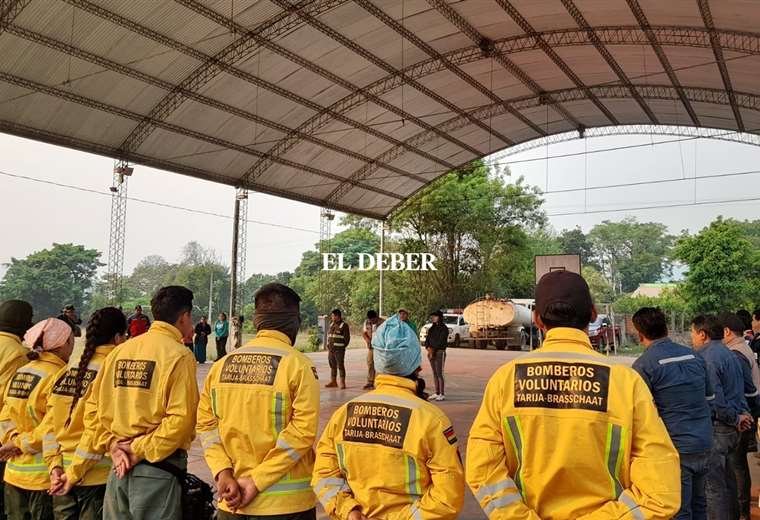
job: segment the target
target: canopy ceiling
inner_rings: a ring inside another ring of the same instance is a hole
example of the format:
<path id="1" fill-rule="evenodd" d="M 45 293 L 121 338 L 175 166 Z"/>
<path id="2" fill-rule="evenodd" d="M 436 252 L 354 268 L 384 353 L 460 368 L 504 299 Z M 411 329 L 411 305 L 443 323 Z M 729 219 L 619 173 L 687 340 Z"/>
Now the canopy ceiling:
<path id="1" fill-rule="evenodd" d="M 0 0 L 0 131 L 367 216 L 383 218 L 413 193 L 449 170 L 489 153 L 543 136 L 601 126 L 639 124 L 700 126 L 754 133 L 760 132 L 760 3 L 755 0 L 111 0 Z"/>

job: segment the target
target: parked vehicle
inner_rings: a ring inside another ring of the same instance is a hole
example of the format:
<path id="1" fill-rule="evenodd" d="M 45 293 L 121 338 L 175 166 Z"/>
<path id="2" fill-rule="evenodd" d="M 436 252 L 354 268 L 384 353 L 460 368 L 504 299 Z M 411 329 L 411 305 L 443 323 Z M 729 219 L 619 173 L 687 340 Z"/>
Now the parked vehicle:
<path id="1" fill-rule="evenodd" d="M 444 322 L 449 330 L 448 343 L 455 347 L 459 347 L 463 343 L 469 342 L 470 339 L 469 326 L 465 321 L 461 313 L 444 312 Z M 420 329 L 420 342 L 424 345 L 428 330 L 432 325 L 432 323 L 427 323 Z"/>
<path id="2" fill-rule="evenodd" d="M 492 343 L 499 351 L 508 348 L 512 350 L 522 350 L 530 348 L 531 342 L 531 330 L 534 336 L 532 344 L 536 346 L 540 343 L 536 328 L 532 326 L 532 301 L 522 299 L 519 304 L 515 300 L 496 299 L 489 295 L 485 296 L 487 297 L 476 300 L 468 305 L 464 310 L 464 318 L 470 325 L 470 332 L 471 342 L 475 348 L 483 349 Z"/>
<path id="3" fill-rule="evenodd" d="M 608 315 L 604 314 L 599 314 L 596 320 L 590 324 L 588 333 L 593 348 L 601 352 L 609 351 L 615 344 L 620 345 L 622 336 L 621 329 L 619 326 L 612 327 L 612 322 Z"/>

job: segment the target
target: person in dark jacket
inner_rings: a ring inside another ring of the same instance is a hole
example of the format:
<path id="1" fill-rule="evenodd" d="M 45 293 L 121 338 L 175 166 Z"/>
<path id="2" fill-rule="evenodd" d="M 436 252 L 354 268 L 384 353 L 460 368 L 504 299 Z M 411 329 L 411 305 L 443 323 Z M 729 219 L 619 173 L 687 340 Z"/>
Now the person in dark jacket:
<path id="1" fill-rule="evenodd" d="M 712 427 L 711 412 L 708 400 L 713 393 L 704 359 L 689 348 L 674 342 L 668 337 L 667 318 L 661 309 L 646 307 L 638 310 L 631 319 L 639 337 L 639 343 L 646 347 L 646 351 L 634 362 L 633 367 L 642 377 L 652 393 L 658 411 L 679 454 L 681 471 L 681 509 L 673 520 L 704 520 L 706 516 L 706 479 L 712 441 Z"/>
<path id="2" fill-rule="evenodd" d="M 756 360 L 760 361 L 760 308 L 756 308 L 752 314 L 751 326 L 753 334 L 753 338 L 751 340 L 749 345 L 752 351 L 754 352 Z"/>
<path id="3" fill-rule="evenodd" d="M 443 318 L 443 314 L 439 309 L 430 315 L 432 324 L 427 333 L 425 341 L 425 345 L 434 376 L 435 386 L 435 393 L 430 396 L 429 400 L 434 401 L 445 401 L 444 371 L 444 367 L 446 355 L 446 348 L 448 343 L 449 329 L 445 324 Z"/>
<path id="4" fill-rule="evenodd" d="M 198 324 L 196 324 L 195 329 L 194 352 L 197 362 L 201 364 L 205 363 L 207 358 L 207 348 L 208 338 L 211 333 L 211 328 L 207 321 L 206 316 L 203 316 Z"/>
<path id="5" fill-rule="evenodd" d="M 336 308 L 331 313 L 331 323 L 328 331 L 327 338 L 328 360 L 331 371 L 331 378 L 329 383 L 325 387 L 332 388 L 338 387 L 337 377 L 340 373 L 340 389 L 346 389 L 345 351 L 350 342 L 350 332 L 348 324 L 342 320 L 342 314 L 341 310 Z"/>
<path id="6" fill-rule="evenodd" d="M 731 455 L 739 446 L 740 434 L 752 427 L 753 422 L 745 396 L 744 374 L 739 359 L 723 344 L 724 328 L 716 316 L 697 316 L 691 323 L 691 338 L 694 347 L 706 361 L 708 372 L 715 396 L 710 402 L 713 421 L 713 441 L 708 470 L 706 487 L 708 520 L 726 520 L 736 518 L 730 514 L 738 508 L 737 484 L 735 478 L 727 478 Z"/>

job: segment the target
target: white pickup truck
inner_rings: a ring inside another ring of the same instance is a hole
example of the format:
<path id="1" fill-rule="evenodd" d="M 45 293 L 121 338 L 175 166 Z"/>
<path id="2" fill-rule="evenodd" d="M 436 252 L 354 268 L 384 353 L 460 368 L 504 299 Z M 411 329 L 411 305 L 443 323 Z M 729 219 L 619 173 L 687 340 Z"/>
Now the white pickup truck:
<path id="1" fill-rule="evenodd" d="M 449 330 L 448 343 L 458 348 L 463 342 L 469 342 L 470 338 L 469 331 L 469 326 L 464 320 L 462 314 L 444 313 L 444 322 Z M 420 331 L 420 341 L 423 346 L 429 329 L 433 324 L 429 322 L 424 325 Z"/>

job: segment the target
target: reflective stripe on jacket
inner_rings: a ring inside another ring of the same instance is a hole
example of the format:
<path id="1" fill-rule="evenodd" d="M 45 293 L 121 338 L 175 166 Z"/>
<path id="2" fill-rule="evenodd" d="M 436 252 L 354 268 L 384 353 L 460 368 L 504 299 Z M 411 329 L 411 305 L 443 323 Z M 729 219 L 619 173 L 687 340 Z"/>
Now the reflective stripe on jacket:
<path id="1" fill-rule="evenodd" d="M 319 390 L 315 369 L 309 358 L 292 347 L 286 335 L 277 331 L 263 330 L 257 333 L 256 338 L 213 364 L 206 378 L 198 409 L 197 431 L 202 443 L 206 460 L 214 478 L 224 469 L 232 468 L 235 478 L 251 477 L 260 491 L 253 503 L 235 512 L 241 515 L 265 516 L 295 513 L 311 509 L 316 502 L 310 483 L 314 462 L 313 446 L 316 439 L 319 416 Z M 219 509 L 231 511 L 222 500 Z"/>
<path id="2" fill-rule="evenodd" d="M 678 455 L 658 414 L 648 387 L 637 373 L 628 367 L 610 363 L 609 359 L 593 351 L 587 336 L 582 330 L 557 328 L 549 331 L 543 347 L 502 366 L 488 382 L 481 407 L 471 429 L 467 452 L 467 482 L 490 520 L 524 519 L 535 520 L 631 518 L 664 520 L 672 518 L 680 507 L 680 468 Z"/>
<path id="3" fill-rule="evenodd" d="M 101 430 L 95 444 L 107 448 L 116 439 L 132 439 L 132 450 L 138 458 L 153 462 L 162 461 L 179 449 L 188 450 L 193 439 L 198 399 L 198 389 L 196 379 L 196 362 L 192 353 L 181 342 L 182 335 L 178 329 L 166 322 L 155 321 L 147 332 L 116 347 L 103 363 L 101 384 L 97 385 L 97 417 L 96 422 Z"/>
<path id="4" fill-rule="evenodd" d="M 5 404 L 0 415 L 0 441 L 3 445 L 11 443 L 21 450 L 23 454 L 9 460 L 6 466 L 4 482 L 26 490 L 47 490 L 50 484 L 48 468 L 43 459 L 42 454 L 44 433 L 42 424 L 46 410 L 46 405 L 54 380 L 54 376 L 66 363 L 57 356 L 49 352 L 41 352 L 38 359 L 30 362 L 17 370 L 6 389 Z"/>
<path id="5" fill-rule="evenodd" d="M 71 405 L 75 394 L 79 360 L 74 360 L 55 375 L 44 421 L 43 457 L 50 470 L 57 467 L 67 470 L 72 464 L 76 455 L 78 461 L 82 456 L 82 450 L 77 449 L 85 433 L 85 408 L 93 387 L 93 383 L 107 355 L 114 349 L 113 345 L 98 346 L 87 366 L 79 399 L 70 414 Z M 110 457 L 97 454 L 97 460 L 93 459 L 92 469 L 80 475 L 75 467 L 70 473 L 73 482 L 83 486 L 101 485 L 106 483 L 111 467 Z"/>
<path id="6" fill-rule="evenodd" d="M 312 482 L 317 496 L 331 519 L 342 520 L 357 506 L 366 517 L 396 520 L 455 519 L 463 506 L 464 494 L 464 475 L 457 447 L 457 440 L 449 420 L 438 407 L 415 396 L 416 382 L 404 378 L 379 374 L 375 380 L 376 390 L 351 400 L 334 413 L 317 446 L 317 460 Z"/>
<path id="7" fill-rule="evenodd" d="M 328 331 L 327 340 L 327 345 L 328 349 L 334 348 L 339 349 L 343 349 L 347 348 L 350 342 L 350 333 L 349 326 L 343 321 L 336 323 L 331 323 Z"/>

